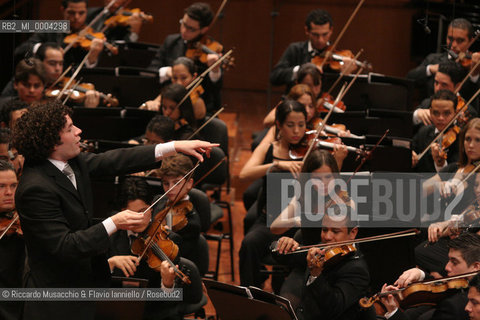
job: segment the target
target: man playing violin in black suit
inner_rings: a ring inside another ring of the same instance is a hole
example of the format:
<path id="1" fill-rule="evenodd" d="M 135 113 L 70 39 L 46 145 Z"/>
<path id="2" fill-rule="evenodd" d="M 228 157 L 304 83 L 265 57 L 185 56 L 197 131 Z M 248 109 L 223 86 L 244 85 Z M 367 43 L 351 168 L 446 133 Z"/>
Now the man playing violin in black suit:
<path id="1" fill-rule="evenodd" d="M 86 26 L 87 10 L 87 0 L 62 0 L 60 9 L 64 20 L 70 20 L 70 25 L 71 33 L 79 32 Z M 66 46 L 64 43 L 64 38 L 68 35 L 63 33 L 36 33 L 15 49 L 14 56 L 22 58 L 30 52 L 30 55 L 35 54 L 41 44 L 47 42 L 53 42 L 59 45 Z M 92 40 L 89 50 L 90 54 L 86 62 L 85 67 L 92 68 L 96 66 L 100 54 L 103 49 L 104 40 L 96 38 Z M 79 47 L 70 49 L 65 55 L 65 65 L 69 65 L 73 63 L 79 64 L 83 59 L 87 52 Z"/>
<path id="2" fill-rule="evenodd" d="M 437 303 L 435 308 L 425 307 L 411 308 L 404 312 L 398 310 L 398 304 L 392 294 L 382 298 L 382 302 L 387 309 L 386 318 L 391 320 L 410 319 L 415 319 L 422 314 L 422 318 L 428 314 L 428 319 L 454 320 L 465 319 L 469 319 L 466 311 L 467 295 L 463 290 L 458 290 L 458 292 L 444 299 Z M 475 272 L 480 271 L 480 236 L 474 233 L 467 232 L 462 234 L 448 243 L 449 250 L 448 257 L 448 262 L 445 269 L 449 277 L 471 272 Z M 392 286 L 383 285 L 382 292 L 386 292 L 406 287 L 411 284 L 425 279 L 425 272 L 418 268 L 413 268 L 404 272 Z"/>
<path id="3" fill-rule="evenodd" d="M 328 12 L 320 9 L 317 9 L 310 12 L 307 17 L 305 23 L 305 33 L 308 38 L 306 42 L 295 42 L 290 44 L 285 51 L 279 61 L 275 66 L 270 76 L 270 81 L 274 86 L 287 85 L 286 92 L 295 84 L 297 73 L 301 65 L 311 62 L 312 58 L 325 52 L 330 43 L 330 39 L 333 31 L 333 22 L 332 18 Z M 342 69 L 348 66 L 349 58 L 345 58 Z"/>
<path id="4" fill-rule="evenodd" d="M 80 138 L 81 130 L 74 125 L 71 118 L 72 110 L 58 103 L 50 103 L 33 107 L 18 120 L 14 129 L 14 145 L 25 158 L 25 165 L 21 180 L 16 192 L 16 206 L 20 216 L 28 257 L 29 271 L 26 276 L 26 288 L 53 288 L 103 287 L 108 285 L 110 274 L 106 257 L 110 236 L 118 230 L 130 230 L 143 223 L 144 214 L 127 210 L 118 213 L 98 224 L 93 225 L 93 196 L 90 184 L 90 175 L 106 175 L 113 176 L 145 170 L 164 157 L 180 152 L 190 154 L 203 161 L 202 152 L 210 153 L 211 147 L 218 145 L 200 141 L 177 141 L 155 145 L 113 150 L 102 154 L 80 153 Z M 24 319 L 94 319 L 95 304 L 87 302 L 33 302 L 29 301 L 25 304 Z"/>
<path id="5" fill-rule="evenodd" d="M 157 52 L 155 57 L 150 64 L 149 69 L 159 72 L 160 82 L 165 85 L 172 77 L 172 69 L 173 61 L 179 57 L 185 56 L 189 45 L 194 43 L 206 36 L 214 16 L 209 5 L 202 2 L 197 2 L 186 8 L 183 16 L 180 20 L 180 33 L 168 35 Z M 222 85 L 222 71 L 219 66 L 211 71 L 202 83 L 202 87 L 206 90 L 204 95 L 208 110 L 216 109 L 221 105 L 220 92 Z M 201 73 L 216 62 L 219 58 L 218 54 L 207 54 L 207 63 L 206 65 L 197 60 L 196 63 L 198 69 L 197 72 Z"/>

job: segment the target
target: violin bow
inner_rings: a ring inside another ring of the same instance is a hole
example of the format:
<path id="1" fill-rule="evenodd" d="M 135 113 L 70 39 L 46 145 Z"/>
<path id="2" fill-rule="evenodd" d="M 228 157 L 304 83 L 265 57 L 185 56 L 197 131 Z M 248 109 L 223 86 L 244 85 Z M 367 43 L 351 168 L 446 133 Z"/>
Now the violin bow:
<path id="1" fill-rule="evenodd" d="M 337 37 L 334 43 L 331 47 L 325 54 L 325 58 L 322 62 L 319 68 L 323 70 L 323 67 L 326 62 L 326 61 L 335 49 L 339 42 L 342 37 L 356 15 L 360 8 L 366 0 L 360 0 L 360 1 L 357 6 L 353 12 L 350 16 L 347 22 L 344 26 L 340 33 Z"/>
<path id="2" fill-rule="evenodd" d="M 330 95 L 334 88 L 340 83 L 341 79 L 345 76 L 345 72 L 342 70 L 339 75 L 339 76 L 326 93 L 328 95 Z M 361 50 L 356 54 L 354 58 L 355 60 L 363 53 L 363 49 L 359 49 Z M 353 64 L 354 62 L 352 61 L 354 60 L 348 62 L 349 66 L 345 69 L 349 69 Z M 319 104 L 322 105 L 325 99 L 323 98 L 322 97 Z"/>
<path id="3" fill-rule="evenodd" d="M 65 85 L 62 89 L 60 93 L 56 98 L 57 102 L 61 97 L 72 83 L 80 71 L 83 67 L 87 60 L 90 54 L 90 52 L 89 50 L 79 65 L 70 79 Z"/>
<path id="4" fill-rule="evenodd" d="M 193 184 L 192 188 L 193 188 L 199 184 L 202 181 L 211 173 L 217 168 L 225 161 L 226 161 L 227 157 L 228 156 L 225 156 L 206 173 L 199 179 Z"/>
<path id="5" fill-rule="evenodd" d="M 311 248 L 322 248 L 333 247 L 341 245 L 346 245 L 360 243 L 372 242 L 374 241 L 385 240 L 404 237 L 417 235 L 421 232 L 417 229 L 410 229 L 402 231 L 386 234 L 362 238 L 351 240 L 347 240 L 331 243 L 326 243 L 311 245 L 303 246 L 299 247 L 294 251 L 285 254 L 295 254 L 299 253 L 306 252 Z M 275 249 L 271 251 L 275 252 L 279 250 Z"/>
<path id="6" fill-rule="evenodd" d="M 212 70 L 220 64 L 228 57 L 233 53 L 233 49 L 230 49 L 228 52 L 223 55 L 213 64 L 208 68 L 193 81 L 185 88 L 188 90 L 193 86 L 195 86 L 196 82 L 201 81 L 203 81 L 203 78 Z"/>
<path id="7" fill-rule="evenodd" d="M 118 7 L 115 11 L 111 16 L 117 15 L 120 11 L 124 9 L 132 0 L 127 0 L 122 6 Z M 110 26 L 111 25 L 107 24 L 99 31 L 102 33 L 104 33 Z M 108 12 L 104 14 L 106 15 Z"/>
<path id="8" fill-rule="evenodd" d="M 15 214 L 14 218 L 12 220 L 8 225 L 4 231 L 0 234 L 0 241 L 5 235 L 5 233 L 6 235 L 8 231 L 19 218 L 18 214 Z"/>
<path id="9" fill-rule="evenodd" d="M 363 67 L 360 67 L 354 77 L 346 87 L 346 82 L 343 86 L 337 96 L 334 103 L 324 119 L 318 124 L 317 128 L 317 132 L 315 137 L 310 145 L 308 150 L 303 159 L 303 162 L 311 152 L 313 148 L 314 144 L 320 133 L 324 128 L 328 120 L 336 106 L 343 98 L 348 91 L 354 83 L 358 77 L 361 72 L 363 71 Z"/>
<path id="10" fill-rule="evenodd" d="M 343 96 L 343 94 L 347 85 L 345 82 L 338 94 L 332 107 L 329 111 L 324 119 L 317 125 L 315 138 L 313 138 L 305 155 L 303 158 L 303 162 L 305 160 L 311 152 L 312 151 L 316 141 L 326 124 L 327 119 L 328 120 L 336 106 Z"/>
<path id="11" fill-rule="evenodd" d="M 362 159 L 360 163 L 357 167 L 353 173 L 349 178 L 346 183 L 348 186 L 348 184 L 356 173 L 359 171 L 366 161 L 368 159 L 369 159 L 372 154 L 380 144 L 385 138 L 389 132 L 389 129 L 387 129 L 381 138 L 380 138 L 372 149 L 368 151 L 366 151 L 366 154 Z"/>
<path id="12" fill-rule="evenodd" d="M 119 0 L 112 0 L 94 19 L 85 27 L 79 32 L 78 33 L 77 37 L 68 45 L 63 49 L 63 54 L 67 53 L 73 46 L 78 40 L 81 37 L 85 35 L 86 31 L 104 15 L 106 15 L 111 6 L 117 2 Z"/>
<path id="13" fill-rule="evenodd" d="M 54 86 L 58 84 L 66 75 L 72 68 L 73 64 L 70 64 L 66 70 L 56 79 L 54 83 L 51 84 L 47 90 L 50 89 L 54 88 Z"/>
<path id="14" fill-rule="evenodd" d="M 458 118 L 463 111 L 467 109 L 468 105 L 480 94 L 480 89 L 478 89 L 468 102 L 459 110 L 458 110 L 456 114 L 452 119 L 445 127 L 423 151 L 419 156 L 418 154 L 418 161 L 420 161 L 426 153 L 432 146 L 445 132 Z"/>
<path id="15" fill-rule="evenodd" d="M 471 68 L 467 75 L 466 75 L 462 81 L 457 87 L 454 92 L 454 94 L 456 94 L 460 91 L 462 87 L 470 76 L 480 64 L 480 59 L 475 65 L 473 68 Z"/>
<path id="16" fill-rule="evenodd" d="M 196 135 L 209 123 L 221 113 L 224 109 L 224 107 L 222 107 L 206 121 L 193 133 L 186 139 L 189 140 L 191 139 Z"/>
<path id="17" fill-rule="evenodd" d="M 228 1 L 229 0 L 223 0 L 223 1 L 217 11 L 212 21 L 209 26 L 209 29 L 211 29 L 214 24 L 217 20 L 223 10 L 225 6 Z"/>

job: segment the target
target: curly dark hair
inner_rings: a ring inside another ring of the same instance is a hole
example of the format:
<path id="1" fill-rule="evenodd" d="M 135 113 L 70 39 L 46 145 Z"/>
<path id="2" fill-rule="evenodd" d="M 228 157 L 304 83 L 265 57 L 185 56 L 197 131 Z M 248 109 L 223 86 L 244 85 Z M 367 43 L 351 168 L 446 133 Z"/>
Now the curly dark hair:
<path id="1" fill-rule="evenodd" d="M 25 158 L 29 163 L 38 163 L 48 158 L 51 154 L 55 146 L 60 144 L 60 133 L 65 126 L 67 115 L 72 116 L 73 112 L 70 108 L 56 101 L 50 101 L 44 104 L 39 104 L 30 108 L 16 123 L 13 130 L 13 139 L 12 144 Z"/>

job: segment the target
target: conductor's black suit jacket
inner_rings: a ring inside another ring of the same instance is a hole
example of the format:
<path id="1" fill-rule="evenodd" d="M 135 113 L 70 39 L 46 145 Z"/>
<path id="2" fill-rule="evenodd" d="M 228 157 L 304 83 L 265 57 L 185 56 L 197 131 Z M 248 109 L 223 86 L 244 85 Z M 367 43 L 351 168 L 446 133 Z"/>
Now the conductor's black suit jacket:
<path id="1" fill-rule="evenodd" d="M 78 191 L 67 177 L 48 160 L 35 164 L 26 163 L 15 197 L 26 244 L 29 270 L 26 279 L 26 286 L 32 288 L 57 288 L 102 287 L 108 286 L 110 275 L 106 255 L 109 245 L 109 237 L 102 223 L 92 224 L 93 208 L 93 198 L 90 182 L 90 175 L 115 175 L 138 171 L 154 162 L 154 146 L 141 147 L 127 149 L 119 149 L 100 154 L 82 153 L 68 162 L 74 170 Z M 96 305 L 86 302 L 56 302 L 52 303 L 38 302 L 26 302 L 24 319 L 93 319 Z"/>

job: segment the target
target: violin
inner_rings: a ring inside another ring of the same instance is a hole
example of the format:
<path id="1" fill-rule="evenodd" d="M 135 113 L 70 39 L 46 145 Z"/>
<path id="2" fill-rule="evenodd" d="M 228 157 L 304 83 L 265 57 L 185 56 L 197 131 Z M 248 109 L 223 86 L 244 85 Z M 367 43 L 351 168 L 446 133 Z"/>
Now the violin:
<path id="1" fill-rule="evenodd" d="M 0 239 L 2 239 L 5 235 L 9 236 L 15 234 L 19 236 L 23 236 L 23 232 L 21 228 L 18 214 L 15 210 L 11 212 L 7 213 L 0 217 Z"/>
<path id="2" fill-rule="evenodd" d="M 177 204 L 171 208 L 167 214 L 166 218 L 162 221 L 162 225 L 167 225 L 175 232 L 176 232 L 184 228 L 188 223 L 188 219 L 186 215 L 193 210 L 193 205 L 190 201 L 186 200 L 182 200 L 177 202 Z M 171 224 L 166 221 L 169 220 L 169 214 L 171 214 Z"/>
<path id="3" fill-rule="evenodd" d="M 85 99 L 85 95 L 88 90 L 95 90 L 95 86 L 90 83 L 79 83 L 74 81 L 70 86 L 74 89 L 65 90 L 63 94 L 70 94 L 70 99 L 77 103 L 83 103 Z M 66 86 L 70 79 L 69 77 L 64 77 L 61 81 L 56 84 L 54 88 L 49 88 L 45 90 L 45 96 L 51 98 L 57 98 L 60 93 L 62 88 Z M 119 103 L 118 99 L 114 97 L 106 95 L 106 94 L 99 92 L 100 97 L 106 102 L 107 106 L 118 107 Z"/>
<path id="4" fill-rule="evenodd" d="M 106 40 L 105 35 L 101 32 L 95 32 L 93 28 L 89 27 L 78 33 L 72 33 L 68 35 L 64 38 L 64 43 L 69 46 L 78 47 L 78 46 L 85 50 L 89 50 L 93 40 L 96 38 Z M 105 49 L 106 48 L 115 55 L 118 54 L 118 48 L 104 40 Z"/>
<path id="5" fill-rule="evenodd" d="M 394 294 L 399 304 L 402 309 L 424 305 L 435 305 L 440 301 L 453 294 L 456 290 L 468 288 L 468 281 L 467 277 L 477 274 L 476 272 L 456 276 L 422 282 L 413 283 L 404 288 L 386 292 L 377 293 L 369 298 L 365 297 L 359 300 L 359 305 L 363 308 L 368 308 L 380 300 L 380 298 L 388 296 L 390 294 Z"/>
<path id="6" fill-rule="evenodd" d="M 179 250 L 178 246 L 173 241 L 168 238 L 168 232 L 165 227 L 161 223 L 160 219 L 156 218 L 140 238 L 139 236 L 132 244 L 131 249 L 132 253 L 138 256 L 143 256 L 145 252 L 148 266 L 154 270 L 160 272 L 160 269 L 162 261 L 167 261 L 172 267 L 177 277 L 181 279 L 184 283 L 189 284 L 191 283 L 189 278 L 182 271 L 178 269 L 172 261 L 177 257 Z M 161 212 L 155 216 L 163 216 L 162 212 Z M 163 210 L 171 209 L 167 207 Z M 147 249 L 147 243 L 149 244 Z"/>
<path id="7" fill-rule="evenodd" d="M 189 96 L 192 103 L 193 104 L 195 104 L 200 97 L 204 92 L 203 86 L 199 85 L 190 93 L 190 96 Z"/>
<path id="8" fill-rule="evenodd" d="M 199 61 L 203 64 L 207 64 L 207 58 L 208 54 L 215 54 L 219 56 L 223 53 L 223 47 L 220 43 L 205 35 L 198 40 L 187 43 L 187 48 L 185 56 L 195 61 Z M 234 66 L 234 57 L 229 57 L 224 60 L 222 64 L 227 71 L 229 68 Z"/>
<path id="9" fill-rule="evenodd" d="M 339 71 L 344 64 L 344 59 L 347 58 L 353 59 L 354 57 L 352 51 L 348 50 L 336 50 L 330 53 L 329 57 L 326 60 L 326 54 L 332 50 L 331 46 L 327 46 L 324 50 L 320 55 L 316 55 L 311 59 L 311 63 L 313 63 L 318 66 L 327 65 L 333 70 Z"/>
<path id="10" fill-rule="evenodd" d="M 447 154 L 444 150 L 449 148 L 456 140 L 457 136 L 461 130 L 459 126 L 455 125 L 454 125 L 444 133 L 441 139 L 441 149 L 440 155 L 443 159 L 447 160 Z"/>
<path id="11" fill-rule="evenodd" d="M 305 155 L 311 142 L 314 138 L 316 134 L 316 130 L 310 130 L 305 133 L 305 137 L 302 142 L 296 145 L 292 145 L 289 150 L 289 155 L 291 159 L 296 160 L 302 159 Z M 336 145 L 341 145 L 342 143 L 341 139 L 335 135 L 323 140 L 317 139 L 315 148 L 324 148 L 333 151 Z M 366 150 L 350 146 L 346 146 L 347 151 L 356 153 L 360 155 L 364 155 Z"/>
<path id="12" fill-rule="evenodd" d="M 132 15 L 136 13 L 138 13 L 141 19 L 146 22 L 153 22 L 153 16 L 151 15 L 146 14 L 143 12 L 138 8 L 133 8 L 135 9 L 124 9 L 119 12 L 111 17 L 105 20 L 104 25 L 109 27 L 107 28 L 113 28 L 119 26 L 127 26 Z"/>
<path id="13" fill-rule="evenodd" d="M 316 260 L 311 264 L 315 267 L 319 267 L 324 269 L 328 269 L 336 265 L 347 258 L 355 254 L 356 250 L 355 246 L 352 244 L 348 244 L 346 245 L 336 246 L 326 249 L 324 255 L 316 256 Z"/>
<path id="14" fill-rule="evenodd" d="M 333 106 L 336 99 L 329 94 L 325 92 L 318 101 L 317 104 L 316 109 L 318 113 L 325 112 L 327 112 L 333 108 L 333 112 L 338 113 L 344 113 L 346 110 L 346 105 L 341 101 L 338 102 L 335 107 Z"/>

